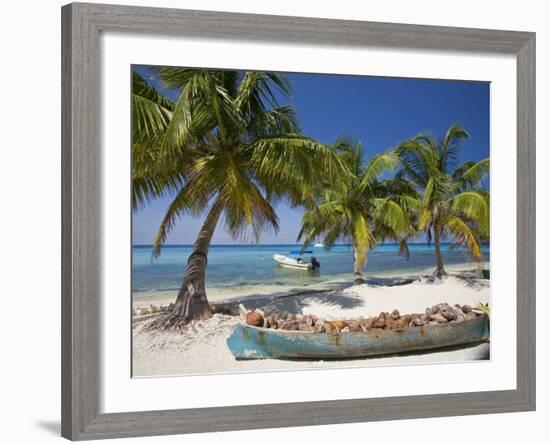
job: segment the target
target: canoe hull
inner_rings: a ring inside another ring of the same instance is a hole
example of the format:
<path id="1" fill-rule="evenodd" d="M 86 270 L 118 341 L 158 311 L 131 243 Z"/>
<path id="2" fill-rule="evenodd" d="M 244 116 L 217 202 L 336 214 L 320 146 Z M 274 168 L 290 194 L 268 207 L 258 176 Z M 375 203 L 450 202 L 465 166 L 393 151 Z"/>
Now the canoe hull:
<path id="1" fill-rule="evenodd" d="M 426 327 L 415 327 L 396 330 L 378 330 L 366 332 L 329 334 L 330 333 L 314 333 L 266 329 L 242 325 L 238 325 L 233 333 L 227 340 L 227 345 L 234 356 L 238 359 L 345 359 L 419 351 L 485 342 L 489 340 L 489 321 L 485 314 L 473 320 Z"/>

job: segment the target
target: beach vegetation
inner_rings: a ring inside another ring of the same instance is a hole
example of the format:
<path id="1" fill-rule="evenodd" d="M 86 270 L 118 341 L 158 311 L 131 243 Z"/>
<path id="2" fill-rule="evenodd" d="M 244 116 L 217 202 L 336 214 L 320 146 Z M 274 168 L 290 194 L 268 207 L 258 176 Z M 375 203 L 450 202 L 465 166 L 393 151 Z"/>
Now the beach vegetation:
<path id="1" fill-rule="evenodd" d="M 418 230 L 426 233 L 428 243 L 434 243 L 436 263 L 434 277 L 439 278 L 446 276 L 441 249 L 442 237 L 449 237 L 452 241 L 452 247 L 461 246 L 467 248 L 472 258 L 478 262 L 482 261 L 481 243 L 489 240 L 489 221 L 490 213 L 488 189 L 486 185 L 490 166 L 489 157 L 477 162 L 469 161 L 457 164 L 463 141 L 469 137 L 469 133 L 455 122 L 440 141 L 427 134 L 422 134 L 400 143 L 396 150 L 400 160 L 400 166 L 395 178 L 409 180 L 421 194 L 415 205 L 418 212 Z"/>
<path id="2" fill-rule="evenodd" d="M 321 179 L 344 184 L 350 175 L 345 162 L 333 149 L 301 134 L 293 107 L 279 103 L 289 98 L 292 86 L 285 76 L 279 73 L 227 71 L 165 67 L 158 69 L 158 76 L 166 88 L 178 92 L 178 100 L 172 101 L 160 94 L 135 72 L 133 80 L 132 113 L 133 133 L 133 204 L 136 209 L 159 196 L 170 197 L 171 201 L 160 223 L 153 245 L 153 256 L 158 256 L 169 234 L 182 216 L 202 217 L 203 221 L 186 266 L 181 286 L 171 313 L 158 320 L 161 327 L 182 326 L 190 320 L 209 317 L 212 311 L 205 292 L 205 277 L 209 248 L 215 228 L 222 223 L 234 239 L 242 242 L 259 241 L 261 233 L 269 230 L 277 232 L 280 224 L 273 204 L 283 198 L 290 206 L 311 204 L 312 191 Z"/>
<path id="3" fill-rule="evenodd" d="M 346 136 L 336 141 L 332 148 L 352 173 L 352 181 L 324 181 L 316 191 L 317 205 L 304 213 L 298 238 L 306 246 L 318 238 L 322 238 L 325 249 L 330 249 L 337 242 L 345 241 L 351 244 L 354 257 L 354 284 L 364 283 L 363 270 L 367 264 L 369 250 L 375 247 L 377 243 L 389 238 L 399 242 L 399 252 L 408 257 L 407 239 L 415 234 L 413 205 L 417 205 L 419 196 L 415 188 L 409 181 L 399 178 L 382 179 L 383 174 L 391 172 L 397 167 L 399 159 L 395 151 L 382 152 L 366 161 L 362 145 Z"/>

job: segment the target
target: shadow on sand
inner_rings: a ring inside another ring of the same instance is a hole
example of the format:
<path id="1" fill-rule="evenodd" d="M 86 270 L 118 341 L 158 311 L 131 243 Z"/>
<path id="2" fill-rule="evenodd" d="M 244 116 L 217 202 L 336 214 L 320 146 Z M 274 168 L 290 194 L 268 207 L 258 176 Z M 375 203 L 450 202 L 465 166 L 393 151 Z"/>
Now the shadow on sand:
<path id="1" fill-rule="evenodd" d="M 478 290 L 490 286 L 490 279 L 481 279 L 478 274 L 474 271 L 460 271 L 462 272 L 453 273 L 453 276 L 464 282 L 467 286 Z"/>
<path id="2" fill-rule="evenodd" d="M 234 301 L 222 302 L 215 304 L 215 310 L 236 313 L 239 311 L 239 304 L 243 304 L 247 310 L 251 310 L 260 309 L 266 313 L 275 312 L 301 313 L 303 308 L 313 303 L 328 305 L 341 309 L 350 309 L 365 305 L 364 299 L 354 294 L 346 293 L 343 290 L 352 286 L 349 284 L 337 283 L 327 284 L 328 288 L 322 289 L 307 289 L 302 291 L 284 292 L 267 295 L 263 294 L 258 294 L 246 296 Z M 399 278 L 371 277 L 367 279 L 367 285 L 376 286 L 386 286 L 407 285 L 419 279 L 417 278 Z"/>

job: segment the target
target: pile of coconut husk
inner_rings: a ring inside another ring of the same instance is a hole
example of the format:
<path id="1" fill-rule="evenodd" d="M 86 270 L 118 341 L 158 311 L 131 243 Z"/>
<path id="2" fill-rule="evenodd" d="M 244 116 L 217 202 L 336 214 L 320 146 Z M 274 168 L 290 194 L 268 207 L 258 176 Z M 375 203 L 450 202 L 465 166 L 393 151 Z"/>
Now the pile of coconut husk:
<path id="1" fill-rule="evenodd" d="M 259 327 L 284 330 L 324 333 L 364 332 L 374 330 L 380 330 L 401 329 L 409 327 L 418 327 L 460 322 L 475 319 L 483 313 L 479 310 L 473 309 L 468 305 L 457 305 L 451 306 L 446 303 L 441 303 L 427 309 L 422 313 L 401 315 L 397 309 L 390 313 L 382 312 L 377 316 L 365 318 L 361 317 L 357 319 L 328 320 L 311 314 L 301 315 L 286 313 L 279 314 L 274 312 L 266 314 L 260 310 L 250 311 L 244 311 L 247 325 Z"/>

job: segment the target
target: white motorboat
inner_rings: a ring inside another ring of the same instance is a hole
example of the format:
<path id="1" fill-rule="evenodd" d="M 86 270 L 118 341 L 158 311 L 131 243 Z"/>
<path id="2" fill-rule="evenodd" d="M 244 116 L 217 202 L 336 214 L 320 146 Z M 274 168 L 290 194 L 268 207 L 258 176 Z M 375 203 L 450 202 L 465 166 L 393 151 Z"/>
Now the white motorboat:
<path id="1" fill-rule="evenodd" d="M 279 254 L 273 254 L 273 259 L 281 266 L 287 268 L 305 270 L 312 270 L 316 269 L 320 267 L 320 263 L 313 257 L 309 260 L 305 260 L 300 257 L 294 258 Z"/>
<path id="2" fill-rule="evenodd" d="M 324 246 L 325 245 L 321 242 L 317 242 L 312 246 L 315 248 L 323 248 Z"/>

